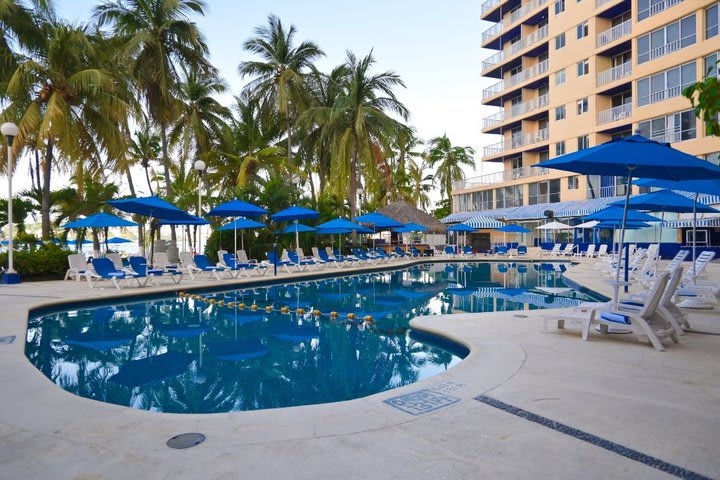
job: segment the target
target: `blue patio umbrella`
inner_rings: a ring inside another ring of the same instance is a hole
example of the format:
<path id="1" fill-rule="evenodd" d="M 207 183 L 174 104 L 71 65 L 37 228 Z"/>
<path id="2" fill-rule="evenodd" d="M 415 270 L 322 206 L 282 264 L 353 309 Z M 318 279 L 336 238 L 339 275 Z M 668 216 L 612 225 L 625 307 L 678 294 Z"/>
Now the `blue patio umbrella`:
<path id="1" fill-rule="evenodd" d="M 603 175 L 627 177 L 630 183 L 635 178 L 646 178 L 672 180 L 720 179 L 720 168 L 706 161 L 672 148 L 669 144 L 656 142 L 639 135 L 633 135 L 628 137 L 615 139 L 597 146 L 575 152 L 533 165 L 533 167 L 558 169 L 588 175 Z M 629 202 L 631 188 L 626 188 L 624 212 L 628 211 L 627 206 Z M 619 242 L 624 243 L 624 237 L 626 217 L 623 215 L 623 225 Z M 616 283 L 619 284 L 619 267 L 616 272 Z"/>
<path id="2" fill-rule="evenodd" d="M 316 229 L 312 227 L 299 223 L 292 223 L 280 231 L 276 231 L 276 233 L 289 234 L 295 233 L 295 234 L 315 231 Z"/>
<path id="3" fill-rule="evenodd" d="M 467 232 L 473 232 L 477 229 L 463 223 L 459 223 L 447 228 L 447 231 L 458 232 L 464 232 L 465 244 L 466 242 L 466 238 Z"/>
<path id="4" fill-rule="evenodd" d="M 411 222 L 401 227 L 393 229 L 394 232 L 399 233 L 422 232 L 429 230 L 426 226 Z"/>
<path id="5" fill-rule="evenodd" d="M 163 220 L 189 220 L 195 218 L 184 211 L 157 196 L 150 196 L 148 197 L 141 197 L 112 200 L 108 201 L 107 203 L 122 211 Z"/>
<path id="6" fill-rule="evenodd" d="M 126 220 L 120 217 L 102 212 L 64 224 L 62 227 L 67 229 L 76 228 L 76 229 L 83 228 L 98 228 L 121 227 L 129 227 L 138 226 L 138 224 L 134 222 Z"/>
<path id="7" fill-rule="evenodd" d="M 226 231 L 231 230 L 235 232 L 240 229 L 241 233 L 241 249 L 245 250 L 244 249 L 244 230 L 247 229 L 262 228 L 267 226 L 266 224 L 253 220 L 241 217 L 218 228 L 219 231 Z M 236 237 L 236 233 L 234 234 L 235 244 L 235 250 L 237 253 Z"/>
<path id="8" fill-rule="evenodd" d="M 355 230 L 362 229 L 362 226 L 349 220 L 340 217 L 333 220 L 328 221 L 314 227 L 318 230 L 333 229 L 341 229 L 350 231 Z"/>
<path id="9" fill-rule="evenodd" d="M 661 221 L 660 218 L 635 210 L 625 211 L 623 207 L 611 205 L 583 218 L 584 221 L 596 220 L 601 222 L 606 221 L 623 221 L 628 222 L 633 221 L 650 222 Z"/>
<path id="10" fill-rule="evenodd" d="M 655 179 L 641 179 L 632 183 L 640 186 L 644 186 L 662 188 L 668 188 L 695 193 L 695 205 L 698 206 L 698 197 L 701 193 L 714 195 L 720 192 L 720 179 L 709 176 L 705 179 L 687 180 L 679 181 Z M 697 212 L 697 208 L 693 213 L 693 282 L 696 283 L 695 269 L 696 249 L 696 238 Z"/>
<path id="11" fill-rule="evenodd" d="M 216 217 L 249 217 L 253 218 L 269 213 L 265 209 L 250 203 L 235 199 L 217 206 L 210 210 L 207 214 L 207 216 Z M 234 241 L 234 251 L 237 252 L 237 237 L 236 232 L 237 228 L 234 228 L 234 233 L 233 237 Z M 244 250 L 244 236 L 241 231 L 241 246 Z"/>
<path id="12" fill-rule="evenodd" d="M 505 243 L 505 233 L 527 233 L 531 231 L 531 230 L 516 224 L 508 224 L 501 227 L 494 229 L 497 231 L 503 232 L 503 238 Z"/>
<path id="13" fill-rule="evenodd" d="M 367 214 L 355 217 L 354 220 L 357 222 L 362 223 L 369 224 L 373 225 L 374 230 L 380 229 L 399 228 L 403 226 L 403 224 L 393 219 L 378 212 L 372 212 Z"/>
<path id="14" fill-rule="evenodd" d="M 292 206 L 288 208 L 271 215 L 271 219 L 276 222 L 293 221 L 296 223 L 300 220 L 312 219 L 320 217 L 320 212 L 303 207 L 297 206 Z M 299 248 L 299 232 L 296 230 L 296 248 Z"/>
<path id="15" fill-rule="evenodd" d="M 67 243 L 67 245 L 75 245 L 77 244 L 77 240 L 69 240 L 65 243 Z M 86 244 L 92 244 L 93 242 L 89 240 L 85 239 L 83 240 L 82 240 L 81 244 L 85 245 Z"/>
<path id="16" fill-rule="evenodd" d="M 120 237 L 112 237 L 105 242 L 108 244 L 116 244 L 133 243 L 132 240 Z"/>
<path id="17" fill-rule="evenodd" d="M 162 226 L 167 225 L 207 225 L 211 223 L 204 218 L 188 214 L 188 217 L 183 219 L 177 220 L 171 220 L 163 219 L 158 221 L 158 225 Z"/>
<path id="18" fill-rule="evenodd" d="M 608 220 L 604 221 L 601 221 L 593 227 L 597 229 L 603 228 L 606 229 L 612 229 L 614 230 L 622 227 L 622 220 Z M 640 221 L 629 221 L 625 223 L 625 228 L 629 230 L 633 230 L 637 229 L 648 228 L 652 226 L 648 223 Z"/>

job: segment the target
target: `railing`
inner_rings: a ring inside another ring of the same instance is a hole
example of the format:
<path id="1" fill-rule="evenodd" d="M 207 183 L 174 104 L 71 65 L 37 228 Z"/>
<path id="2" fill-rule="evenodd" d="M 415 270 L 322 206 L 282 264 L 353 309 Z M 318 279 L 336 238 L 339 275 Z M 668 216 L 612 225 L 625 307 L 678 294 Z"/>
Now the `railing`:
<path id="1" fill-rule="evenodd" d="M 515 54 L 520 51 L 529 46 L 547 37 L 548 33 L 548 26 L 546 25 L 539 29 L 523 38 L 519 41 L 512 44 L 504 49 L 508 57 Z"/>
<path id="2" fill-rule="evenodd" d="M 665 0 L 652 5 L 651 4 L 649 8 L 638 11 L 638 21 L 645 20 L 643 19 L 649 18 L 665 10 L 682 2 L 684 0 Z"/>
<path id="3" fill-rule="evenodd" d="M 458 181 L 453 182 L 452 187 L 453 191 L 488 185 L 493 185 L 519 179 L 540 176 L 549 174 L 550 170 L 546 168 L 524 167 L 508 170 L 474 177 Z"/>
<path id="4" fill-rule="evenodd" d="M 543 74 L 547 72 L 548 68 L 548 60 L 545 60 L 531 67 L 521 71 L 514 75 L 510 77 L 509 82 L 509 86 L 513 86 L 523 82 L 529 79 Z"/>
<path id="5" fill-rule="evenodd" d="M 485 71 L 485 70 L 502 61 L 504 57 L 504 52 L 500 51 L 484 60 L 482 63 L 482 70 Z"/>
<path id="6" fill-rule="evenodd" d="M 652 135 L 651 139 L 661 143 L 674 143 L 678 142 L 682 140 L 682 133 L 680 127 L 676 127 L 672 129 L 668 129 L 661 131 L 663 133 L 657 133 Z"/>
<path id="7" fill-rule="evenodd" d="M 602 32 L 597 35 L 597 47 L 601 47 L 618 39 L 630 34 L 632 30 L 632 23 L 630 19 L 616 26 Z"/>
<path id="8" fill-rule="evenodd" d="M 481 6 L 481 16 L 502 2 L 504 0 L 486 0 Z"/>
<path id="9" fill-rule="evenodd" d="M 605 5 L 609 3 L 618 0 L 596 0 L 595 5 L 596 5 L 595 9 L 600 8 Z"/>
<path id="10" fill-rule="evenodd" d="M 510 110 L 510 114 L 508 118 L 512 118 L 529 112 L 537 109 L 542 108 L 547 106 L 549 102 L 549 94 L 545 94 L 528 101 L 512 106 Z"/>
<path id="11" fill-rule="evenodd" d="M 496 155 L 502 153 L 507 150 L 510 150 L 542 142 L 548 140 L 549 136 L 549 129 L 547 127 L 536 132 L 520 133 L 514 135 L 509 139 L 484 147 L 483 156 L 486 157 Z"/>
<path id="12" fill-rule="evenodd" d="M 598 114 L 597 124 L 600 125 L 613 122 L 622 120 L 631 117 L 632 113 L 632 104 L 624 104 L 624 105 L 601 111 Z"/>
<path id="13" fill-rule="evenodd" d="M 617 80 L 630 76 L 632 72 L 632 62 L 628 61 L 620 65 L 607 70 L 605 70 L 597 74 L 597 79 L 596 79 L 598 87 Z"/>
<path id="14" fill-rule="evenodd" d="M 532 1 L 511 12 L 510 14 L 505 16 L 502 21 L 497 23 L 483 32 L 482 35 L 482 43 L 484 43 L 502 32 L 506 28 L 516 22 L 536 9 L 548 3 L 550 0 L 532 0 Z"/>
<path id="15" fill-rule="evenodd" d="M 505 118 L 505 111 L 503 110 L 495 114 L 487 117 L 483 119 L 483 128 L 488 128 L 496 125 L 503 122 Z"/>
<path id="16" fill-rule="evenodd" d="M 680 95 L 682 90 L 681 86 L 677 86 L 658 92 L 654 92 L 647 96 L 643 97 L 638 97 L 638 105 L 644 105 L 656 103 L 670 98 L 676 97 Z"/>
<path id="17" fill-rule="evenodd" d="M 495 84 L 483 90 L 483 99 L 486 99 L 494 96 L 503 91 L 504 87 L 504 81 L 501 80 Z"/>

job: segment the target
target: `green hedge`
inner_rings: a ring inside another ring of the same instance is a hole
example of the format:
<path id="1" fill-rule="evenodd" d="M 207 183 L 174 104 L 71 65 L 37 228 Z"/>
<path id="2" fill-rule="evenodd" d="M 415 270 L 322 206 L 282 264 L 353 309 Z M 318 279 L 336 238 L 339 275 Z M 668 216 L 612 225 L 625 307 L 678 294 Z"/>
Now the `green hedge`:
<path id="1" fill-rule="evenodd" d="M 53 244 L 49 244 L 32 251 L 14 251 L 14 268 L 19 273 L 22 280 L 46 280 L 63 279 L 68 267 L 68 262 L 67 257 L 71 252 L 61 248 Z M 7 252 L 3 252 L 0 256 L 0 265 L 7 268 L 8 263 Z"/>

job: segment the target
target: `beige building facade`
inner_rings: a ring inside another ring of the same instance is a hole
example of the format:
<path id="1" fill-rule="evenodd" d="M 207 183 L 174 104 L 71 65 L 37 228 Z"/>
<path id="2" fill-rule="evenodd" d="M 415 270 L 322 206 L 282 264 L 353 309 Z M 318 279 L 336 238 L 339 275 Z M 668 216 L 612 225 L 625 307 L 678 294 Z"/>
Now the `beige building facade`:
<path id="1" fill-rule="evenodd" d="M 532 164 L 637 132 L 648 137 L 670 143 L 676 148 L 718 164 L 720 140 L 705 135 L 704 126 L 695 116 L 688 100 L 680 94 L 683 88 L 710 75 L 718 75 L 716 63 L 719 58 L 718 0 L 487 0 L 482 6 L 482 19 L 494 23 L 482 35 L 482 47 L 497 51 L 483 62 L 483 75 L 497 80 L 483 91 L 483 105 L 498 107 L 498 112 L 483 119 L 482 133 L 497 135 L 497 141 L 483 148 L 482 161 L 502 163 L 503 172 L 474 177 L 455 183 L 453 191 L 453 212 L 480 212 L 512 207 L 619 196 L 626 192 L 623 178 L 575 175 L 565 172 L 531 168 Z"/>

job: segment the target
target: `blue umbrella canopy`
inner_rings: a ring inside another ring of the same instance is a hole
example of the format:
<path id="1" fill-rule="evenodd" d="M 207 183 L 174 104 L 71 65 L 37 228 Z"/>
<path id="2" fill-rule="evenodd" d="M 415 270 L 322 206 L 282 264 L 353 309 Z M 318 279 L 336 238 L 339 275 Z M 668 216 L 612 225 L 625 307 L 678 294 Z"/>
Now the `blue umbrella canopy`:
<path id="1" fill-rule="evenodd" d="M 402 227 L 396 228 L 392 231 L 399 233 L 420 232 L 426 231 L 429 229 L 426 226 L 411 222 L 407 224 Z"/>
<path id="2" fill-rule="evenodd" d="M 95 228 L 118 227 L 129 227 L 138 226 L 138 224 L 134 222 L 126 220 L 120 217 L 102 212 L 80 219 L 68 223 L 62 226 L 62 228 Z"/>
<path id="3" fill-rule="evenodd" d="M 321 214 L 317 211 L 298 206 L 291 206 L 291 207 L 271 215 L 271 219 L 276 222 L 289 221 L 301 220 L 318 218 Z"/>
<path id="4" fill-rule="evenodd" d="M 122 211 L 154 218 L 168 220 L 188 220 L 193 218 L 192 216 L 177 207 L 162 199 L 156 196 L 151 196 L 147 197 L 142 197 L 113 200 L 108 201 L 107 203 Z"/>
<path id="5" fill-rule="evenodd" d="M 188 217 L 183 219 L 177 220 L 170 220 L 164 219 L 159 221 L 157 225 L 206 225 L 210 223 L 209 221 L 200 217 L 188 214 Z"/>
<path id="6" fill-rule="evenodd" d="M 359 234 L 370 234 L 375 233 L 373 230 L 366 227 L 360 227 L 351 229 L 341 228 L 324 228 L 322 229 L 316 228 L 316 234 L 349 234 L 354 231 Z"/>
<path id="7" fill-rule="evenodd" d="M 294 223 L 287 226 L 281 231 L 277 232 L 278 233 L 286 234 L 297 233 L 310 232 L 315 231 L 315 228 L 299 223 Z"/>
<path id="8" fill-rule="evenodd" d="M 618 229 L 622 227 L 622 220 L 606 220 L 598 223 L 594 228 Z M 652 226 L 645 222 L 639 221 L 628 221 L 625 225 L 625 229 L 629 229 L 632 230 L 637 229 L 648 228 Z"/>
<path id="9" fill-rule="evenodd" d="M 617 139 L 589 148 L 564 155 L 533 165 L 533 167 L 558 169 L 588 175 L 602 175 L 674 180 L 684 180 L 714 178 L 720 179 L 720 167 L 673 148 L 669 144 L 656 142 L 640 135 L 633 135 L 628 137 Z"/>
<path id="10" fill-rule="evenodd" d="M 618 221 L 622 222 L 624 213 L 623 207 L 619 206 L 609 206 L 588 216 L 584 217 L 585 221 L 595 220 L 600 221 Z M 627 222 L 636 222 L 661 221 L 661 219 L 645 213 L 640 212 L 636 210 L 631 210 L 627 212 Z"/>
<path id="11" fill-rule="evenodd" d="M 394 228 L 398 228 L 403 226 L 403 224 L 391 218 L 377 212 L 372 212 L 367 214 L 359 216 L 354 218 L 355 221 L 361 223 L 372 224 L 375 229 Z"/>
<path id="12" fill-rule="evenodd" d="M 257 206 L 250 203 L 235 199 L 212 208 L 207 214 L 207 216 L 228 217 L 257 217 L 269 212 L 263 208 Z"/>
<path id="13" fill-rule="evenodd" d="M 461 224 L 452 225 L 452 226 L 447 229 L 448 231 L 465 232 L 473 232 L 477 229 L 470 226 L 461 223 Z"/>
<path id="14" fill-rule="evenodd" d="M 531 230 L 516 224 L 509 224 L 502 227 L 496 229 L 497 231 L 509 233 L 527 233 L 531 231 Z"/>
<path id="15" fill-rule="evenodd" d="M 670 190 L 665 189 L 658 191 L 640 195 L 631 198 L 627 207 L 632 209 L 659 212 L 666 212 L 687 213 L 695 210 L 699 213 L 719 213 L 720 211 L 716 209 L 701 203 L 697 203 L 693 200 L 683 195 L 678 194 Z M 609 205 L 622 207 L 624 201 L 617 201 Z"/>
<path id="16" fill-rule="evenodd" d="M 247 229 L 258 228 L 262 228 L 267 226 L 266 224 L 245 218 L 240 218 L 222 226 L 217 230 L 223 231 L 234 230 Z"/>
<path id="17" fill-rule="evenodd" d="M 720 193 L 720 179 L 686 180 L 680 181 L 653 179 L 655 178 L 643 178 L 633 182 L 634 185 L 671 189 L 702 194 L 702 193 L 714 195 Z"/>
<path id="18" fill-rule="evenodd" d="M 65 243 L 67 243 L 67 245 L 74 245 L 78 242 L 75 240 L 69 240 Z M 86 239 L 81 242 L 83 244 L 92 244 L 93 242 L 89 240 Z"/>
<path id="19" fill-rule="evenodd" d="M 321 224 L 314 227 L 318 230 L 332 229 L 355 230 L 362 229 L 363 227 L 349 220 L 340 217 Z"/>
<path id="20" fill-rule="evenodd" d="M 106 242 L 106 243 L 111 244 L 113 244 L 133 243 L 131 240 L 120 237 L 110 237 Z"/>

